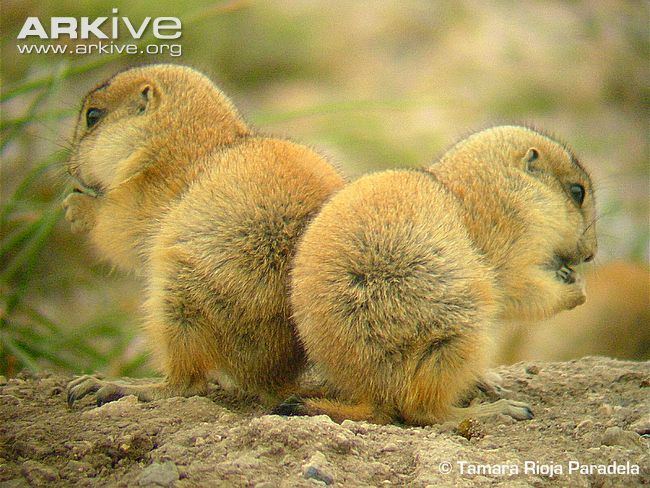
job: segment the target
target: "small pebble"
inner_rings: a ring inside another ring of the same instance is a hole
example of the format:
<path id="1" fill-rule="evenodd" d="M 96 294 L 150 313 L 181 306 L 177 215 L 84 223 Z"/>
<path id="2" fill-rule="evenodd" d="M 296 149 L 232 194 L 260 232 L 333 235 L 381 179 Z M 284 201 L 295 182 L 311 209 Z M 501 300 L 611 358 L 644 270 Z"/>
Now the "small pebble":
<path id="1" fill-rule="evenodd" d="M 334 483 L 334 477 L 329 470 L 327 466 L 328 462 L 324 454 L 320 452 L 316 452 L 307 463 L 302 466 L 302 474 L 305 479 L 311 479 L 325 483 L 326 485 L 330 485 Z"/>
<path id="2" fill-rule="evenodd" d="M 473 418 L 468 418 L 459 423 L 457 430 L 457 433 L 463 437 L 469 440 L 473 438 L 479 438 L 485 435 L 485 431 L 481 423 L 477 420 Z"/>
<path id="3" fill-rule="evenodd" d="M 526 367 L 525 372 L 528 374 L 532 375 L 536 375 L 539 373 L 540 369 L 537 365 L 530 365 Z"/>
<path id="4" fill-rule="evenodd" d="M 382 452 L 393 452 L 398 450 L 398 446 L 394 443 L 392 442 L 390 442 L 385 445 L 381 449 Z"/>
<path id="5" fill-rule="evenodd" d="M 87 418 L 115 417 L 126 416 L 132 417 L 135 414 L 139 413 L 142 409 L 142 405 L 134 395 L 128 395 L 116 401 L 107 403 L 99 407 L 82 412 L 81 416 Z"/>

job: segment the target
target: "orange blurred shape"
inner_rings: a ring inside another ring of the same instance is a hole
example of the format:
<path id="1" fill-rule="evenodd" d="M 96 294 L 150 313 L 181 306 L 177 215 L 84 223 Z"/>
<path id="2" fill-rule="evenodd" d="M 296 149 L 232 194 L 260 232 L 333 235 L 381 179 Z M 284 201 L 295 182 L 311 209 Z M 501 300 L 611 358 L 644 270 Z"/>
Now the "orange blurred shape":
<path id="1" fill-rule="evenodd" d="M 569 311 L 563 312 L 543 322 L 506 325 L 502 330 L 495 357 L 495 364 L 509 364 L 519 361 L 535 360 L 562 361 L 592 355 L 606 356 L 620 359 L 641 360 L 650 360 L 650 270 L 645 265 L 619 261 L 615 261 L 591 270 L 586 274 L 587 288 L 587 300 L 585 304 Z"/>

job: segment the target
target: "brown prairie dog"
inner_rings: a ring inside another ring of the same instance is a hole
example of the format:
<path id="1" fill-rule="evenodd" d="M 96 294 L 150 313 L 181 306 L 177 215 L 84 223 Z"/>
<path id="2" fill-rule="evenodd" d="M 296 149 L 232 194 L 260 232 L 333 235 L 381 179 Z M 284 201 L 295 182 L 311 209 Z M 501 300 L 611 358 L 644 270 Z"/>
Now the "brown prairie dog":
<path id="1" fill-rule="evenodd" d="M 247 126 L 230 101 L 208 78 L 193 69 L 172 65 L 153 65 L 122 71 L 90 92 L 85 98 L 77 124 L 69 170 L 79 187 L 63 201 L 74 231 L 85 231 L 101 256 L 121 268 L 142 275 L 147 282 L 146 327 L 153 352 L 166 376 L 162 383 L 139 386 L 114 384 L 86 376 L 73 381 L 68 388 L 69 403 L 96 391 L 98 404 L 133 393 L 143 400 L 205 393 L 207 373 L 214 370 L 246 391 L 259 394 L 269 404 L 292 392 L 306 359 L 291 322 L 288 300 L 289 264 L 305 224 L 344 181 L 327 161 L 307 147 L 284 140 L 257 135 Z"/>
<path id="2" fill-rule="evenodd" d="M 519 419 L 531 418 L 527 405 L 509 400 L 462 409 L 457 403 L 481 378 L 488 359 L 493 324 L 503 318 L 544 318 L 585 302 L 583 282 L 571 267 L 591 259 L 596 251 L 594 199 L 590 177 L 567 148 L 545 135 L 526 127 L 502 126 L 478 132 L 456 145 L 427 170 L 391 170 L 363 177 L 336 194 L 308 227 L 298 247 L 292 274 L 292 303 L 297 327 L 309 357 L 339 394 L 337 399 L 291 399 L 276 410 L 286 414 L 329 414 L 334 420 L 353 419 L 383 423 L 399 419 L 416 426 L 467 416 L 503 412 Z"/>

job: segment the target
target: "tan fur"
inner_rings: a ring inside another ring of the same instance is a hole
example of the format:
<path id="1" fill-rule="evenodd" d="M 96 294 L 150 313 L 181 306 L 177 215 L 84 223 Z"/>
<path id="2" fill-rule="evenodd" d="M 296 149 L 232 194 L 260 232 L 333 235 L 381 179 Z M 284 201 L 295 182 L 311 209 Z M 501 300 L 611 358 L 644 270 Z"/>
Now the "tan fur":
<path id="1" fill-rule="evenodd" d="M 123 269 L 142 275 L 148 283 L 146 327 L 153 351 L 166 376 L 164 383 L 139 388 L 103 383 L 87 377 L 70 385 L 71 401 L 97 389 L 100 402 L 132 392 L 145 399 L 205 392 L 207 372 L 214 369 L 247 391 L 258 393 L 270 403 L 286 392 L 304 366 L 304 353 L 291 322 L 287 295 L 289 263 L 304 225 L 344 182 L 328 162 L 308 148 L 283 140 L 259 136 L 248 128 L 231 103 L 208 78 L 189 68 L 171 65 L 154 65 L 121 72 L 86 96 L 76 130 L 69 172 L 78 180 L 79 190 L 66 199 L 67 216 L 76 230 L 86 231 L 101 256 Z M 93 128 L 86 129 L 85 113 L 94 106 L 107 112 Z"/>
<path id="2" fill-rule="evenodd" d="M 366 176 L 346 187 L 327 203 L 309 226 L 298 247 L 292 275 L 292 303 L 298 330 L 310 357 L 331 384 L 341 392 L 340 401 L 305 401 L 306 414 L 327 413 L 338 419 L 355 412 L 363 419 L 384 423 L 387 415 L 418 426 L 466 415 L 492 414 L 499 411 L 524 419 L 530 414 L 522 403 L 503 400 L 482 408 L 460 409 L 456 406 L 465 393 L 480 379 L 488 360 L 493 324 L 504 317 L 545 317 L 580 304 L 586 299 L 581 279 L 569 284 L 558 279 L 558 255 L 575 265 L 596 253 L 593 195 L 589 176 L 578 167 L 569 151 L 545 135 L 523 127 L 508 126 L 487 129 L 459 143 L 426 171 L 388 171 Z M 581 209 L 568 193 L 568 184 L 582 183 L 588 192 Z M 540 154 L 534 162 L 527 161 L 532 147 Z"/>

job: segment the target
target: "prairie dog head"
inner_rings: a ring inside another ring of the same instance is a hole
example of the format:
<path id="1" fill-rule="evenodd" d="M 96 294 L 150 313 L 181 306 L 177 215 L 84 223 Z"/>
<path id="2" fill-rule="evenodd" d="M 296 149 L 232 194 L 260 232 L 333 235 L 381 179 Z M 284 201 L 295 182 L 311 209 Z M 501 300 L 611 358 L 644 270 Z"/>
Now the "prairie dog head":
<path id="1" fill-rule="evenodd" d="M 219 144 L 227 144 L 239 136 L 247 133 L 247 128 L 231 102 L 207 77 L 189 67 L 160 64 L 129 69 L 119 73 L 90 91 L 83 100 L 73 138 L 73 148 L 68 167 L 70 173 L 76 180 L 79 191 L 97 196 L 117 186 L 151 164 L 160 164 L 171 155 L 192 156 L 192 149 L 197 152 Z M 172 161 L 177 164 L 184 159 L 180 157 Z"/>
<path id="2" fill-rule="evenodd" d="M 464 203 L 470 215 L 470 233 L 487 257 L 502 274 L 502 285 L 508 295 L 516 297 L 521 304 L 521 311 L 514 310 L 513 315 L 521 313 L 529 318 L 539 318 L 550 315 L 549 308 L 524 310 L 526 301 L 534 292 L 521 283 L 534 282 L 529 270 L 541 273 L 547 280 L 556 280 L 566 286 L 567 293 L 572 293 L 578 297 L 574 302 L 567 301 L 562 308 L 571 308 L 585 301 L 582 281 L 572 268 L 576 265 L 592 260 L 597 250 L 595 225 L 596 211 L 591 178 L 569 148 L 548 136 L 530 128 L 517 126 L 499 126 L 475 133 L 452 148 L 431 169 Z M 513 310 L 520 305 L 512 305 Z"/>

